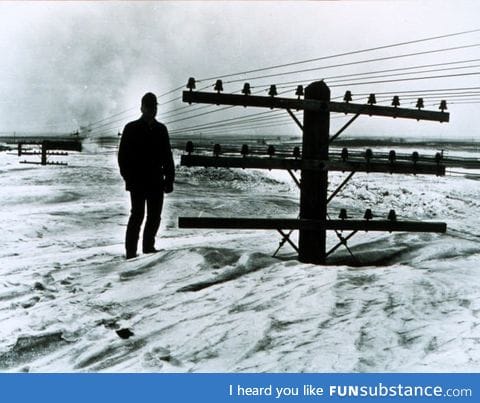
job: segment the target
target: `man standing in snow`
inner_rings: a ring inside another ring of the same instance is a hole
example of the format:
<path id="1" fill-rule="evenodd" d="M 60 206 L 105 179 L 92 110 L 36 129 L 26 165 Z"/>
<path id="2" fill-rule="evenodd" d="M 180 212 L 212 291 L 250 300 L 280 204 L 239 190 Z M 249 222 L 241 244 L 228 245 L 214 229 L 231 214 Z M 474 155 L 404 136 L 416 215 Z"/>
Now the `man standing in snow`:
<path id="1" fill-rule="evenodd" d="M 130 192 L 131 204 L 131 211 L 127 227 L 125 243 L 127 260 L 136 257 L 140 230 L 145 214 L 145 204 L 147 208 L 147 216 L 143 234 L 143 253 L 155 253 L 155 239 L 160 223 L 164 194 L 172 192 L 175 172 L 168 132 L 166 126 L 156 120 L 157 108 L 157 97 L 152 93 L 146 93 L 141 99 L 141 108 L 142 116 L 138 120 L 128 123 L 124 128 L 119 148 L 118 159 L 121 175 L 125 181 L 126 190 Z"/>

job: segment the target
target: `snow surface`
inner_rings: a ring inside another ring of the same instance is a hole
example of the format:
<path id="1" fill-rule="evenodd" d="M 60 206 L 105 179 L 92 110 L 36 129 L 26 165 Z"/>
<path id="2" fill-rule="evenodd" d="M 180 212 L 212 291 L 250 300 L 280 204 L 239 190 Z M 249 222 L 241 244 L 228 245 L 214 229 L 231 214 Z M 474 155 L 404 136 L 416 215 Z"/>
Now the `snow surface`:
<path id="1" fill-rule="evenodd" d="M 123 238 L 128 217 L 129 201 L 118 173 L 115 150 L 88 147 L 84 153 L 68 156 L 69 167 L 21 165 L 16 156 L 0 152 L 0 225 L 2 232 L 0 255 L 0 371 L 60 372 L 97 371 L 122 372 L 288 372 L 478 371 L 480 363 L 480 186 L 476 178 L 357 174 L 330 207 L 333 216 L 344 206 L 351 216 L 362 217 L 365 209 L 370 207 L 377 216 L 385 216 L 392 207 L 399 217 L 448 222 L 448 234 L 360 233 L 351 239 L 352 250 L 364 265 L 354 268 L 347 252 L 340 249 L 331 260 L 338 265 L 320 266 L 299 263 L 287 244 L 277 259 L 271 257 L 280 239 L 274 231 L 226 231 L 177 229 L 177 216 L 221 216 L 296 217 L 298 210 L 298 191 L 284 172 L 186 168 L 178 166 L 175 193 L 168 195 L 157 245 L 161 252 L 124 261 Z M 127 339 L 120 338 L 116 330 L 129 329 L 134 335 Z M 331 189 L 345 174 L 333 173 Z M 337 243 L 333 234 L 328 245 Z"/>

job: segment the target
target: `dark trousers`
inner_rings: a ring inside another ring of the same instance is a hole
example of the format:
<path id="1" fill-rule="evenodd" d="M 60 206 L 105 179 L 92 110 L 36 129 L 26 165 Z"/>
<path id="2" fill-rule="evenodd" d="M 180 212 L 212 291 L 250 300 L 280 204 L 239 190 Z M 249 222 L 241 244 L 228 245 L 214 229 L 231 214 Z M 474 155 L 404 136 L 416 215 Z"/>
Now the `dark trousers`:
<path id="1" fill-rule="evenodd" d="M 132 190 L 130 191 L 131 203 L 131 212 L 127 227 L 125 244 L 127 255 L 134 255 L 137 250 L 140 230 L 145 214 L 145 204 L 147 208 L 147 216 L 144 228 L 143 237 L 143 251 L 151 251 L 154 247 L 155 239 L 160 223 L 164 196 L 162 191 L 157 191 L 153 192 Z"/>

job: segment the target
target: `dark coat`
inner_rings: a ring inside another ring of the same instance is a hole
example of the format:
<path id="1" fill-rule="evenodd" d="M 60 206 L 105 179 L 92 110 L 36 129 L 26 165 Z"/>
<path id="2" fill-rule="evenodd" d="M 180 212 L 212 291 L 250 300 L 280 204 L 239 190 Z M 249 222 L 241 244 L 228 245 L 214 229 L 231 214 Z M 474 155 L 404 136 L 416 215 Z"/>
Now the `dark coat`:
<path id="1" fill-rule="evenodd" d="M 147 191 L 161 191 L 172 188 L 174 180 L 174 165 L 167 127 L 155 120 L 151 128 L 145 119 L 141 118 L 127 124 L 123 131 L 119 148 L 118 157 L 118 161 L 121 175 L 125 181 L 126 185 L 126 190 L 130 191 L 134 190 Z"/>

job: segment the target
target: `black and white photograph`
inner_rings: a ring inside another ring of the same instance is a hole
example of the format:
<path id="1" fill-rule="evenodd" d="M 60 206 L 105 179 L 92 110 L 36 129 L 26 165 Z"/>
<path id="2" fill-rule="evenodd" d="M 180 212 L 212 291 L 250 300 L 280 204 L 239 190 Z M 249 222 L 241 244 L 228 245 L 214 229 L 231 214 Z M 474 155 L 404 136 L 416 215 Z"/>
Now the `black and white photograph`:
<path id="1" fill-rule="evenodd" d="M 472 0 L 208 1 L 0 1 L 0 371 L 42 373 L 415 373 L 478 372 L 480 362 L 480 2 Z"/>

